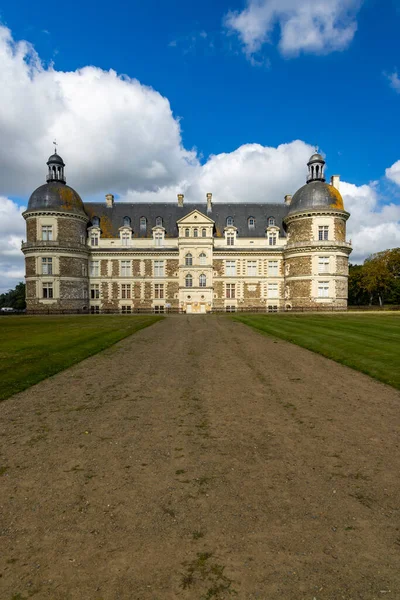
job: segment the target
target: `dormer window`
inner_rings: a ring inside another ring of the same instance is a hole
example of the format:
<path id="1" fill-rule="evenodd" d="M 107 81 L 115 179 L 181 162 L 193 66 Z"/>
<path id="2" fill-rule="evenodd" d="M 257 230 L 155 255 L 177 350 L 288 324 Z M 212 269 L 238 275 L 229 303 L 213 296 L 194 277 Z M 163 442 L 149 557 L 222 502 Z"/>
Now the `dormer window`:
<path id="1" fill-rule="evenodd" d="M 157 231 L 153 231 L 153 238 L 155 243 L 156 244 L 154 245 L 159 247 L 163 245 L 164 237 L 164 232 L 161 230 L 155 230 Z"/>
<path id="2" fill-rule="evenodd" d="M 227 217 L 226 222 L 226 226 L 232 226 L 234 225 L 234 221 L 233 217 L 229 217 L 231 216 Z"/>
<path id="3" fill-rule="evenodd" d="M 145 233 L 147 230 L 147 219 L 145 217 L 141 217 L 140 220 L 140 231 L 141 233 Z"/>
<path id="4" fill-rule="evenodd" d="M 100 225 L 100 221 L 99 217 L 95 216 L 92 219 L 92 223 L 93 227 L 99 227 Z"/>
<path id="5" fill-rule="evenodd" d="M 248 220 L 248 225 L 249 229 L 254 229 L 255 227 L 255 218 L 253 217 L 249 217 Z"/>
<path id="6" fill-rule="evenodd" d="M 275 226 L 276 222 L 274 217 L 269 217 L 268 220 L 268 227 L 270 227 Z"/>
<path id="7" fill-rule="evenodd" d="M 226 239 L 228 247 L 229 246 L 233 246 L 235 243 L 235 233 L 233 232 L 228 232 L 226 235 Z"/>
<path id="8" fill-rule="evenodd" d="M 156 216 L 156 227 L 162 227 L 163 225 L 163 221 L 162 217 L 158 216 L 157 218 Z"/>
<path id="9" fill-rule="evenodd" d="M 99 234 L 96 232 L 92 232 L 91 235 L 91 246 L 98 246 L 99 244 Z"/>
<path id="10" fill-rule="evenodd" d="M 123 226 L 126 227 L 131 227 L 131 221 L 130 217 L 125 216 L 123 220 Z"/>
<path id="11" fill-rule="evenodd" d="M 269 233 L 268 238 L 268 242 L 270 246 L 275 246 L 277 242 L 277 235 L 274 233 Z"/>
<path id="12" fill-rule="evenodd" d="M 124 232 L 121 232 L 121 241 L 123 246 L 128 246 L 131 238 L 131 236 L 130 232 L 126 231 L 122 231 Z"/>

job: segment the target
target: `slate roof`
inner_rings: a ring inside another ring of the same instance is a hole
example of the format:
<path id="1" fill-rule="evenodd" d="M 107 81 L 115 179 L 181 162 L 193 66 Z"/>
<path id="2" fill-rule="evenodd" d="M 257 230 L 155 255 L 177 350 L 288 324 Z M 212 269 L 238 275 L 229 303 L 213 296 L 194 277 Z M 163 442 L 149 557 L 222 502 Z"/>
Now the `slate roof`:
<path id="1" fill-rule="evenodd" d="M 268 217 L 274 217 L 277 225 L 280 229 L 280 237 L 287 237 L 283 227 L 283 219 L 287 216 L 289 207 L 283 203 L 267 204 L 253 203 L 249 204 L 241 203 L 216 203 L 212 205 L 212 211 L 207 213 L 207 203 L 185 203 L 183 207 L 179 207 L 177 203 L 139 203 L 133 204 L 117 202 L 110 208 L 106 206 L 105 202 L 97 203 L 86 202 L 83 207 L 91 220 L 95 216 L 100 218 L 100 226 L 101 230 L 107 229 L 109 237 L 117 237 L 119 228 L 123 226 L 124 217 L 129 217 L 135 237 L 152 237 L 152 229 L 156 224 L 156 218 L 161 216 L 167 237 L 178 237 L 177 221 L 197 209 L 201 213 L 207 216 L 215 222 L 215 234 L 223 235 L 223 231 L 226 225 L 226 218 L 232 217 L 239 237 L 265 237 Z M 140 217 L 145 217 L 147 221 L 147 232 L 140 231 Z M 255 229 L 249 229 L 248 223 L 249 216 L 255 218 Z"/>
<path id="2" fill-rule="evenodd" d="M 339 191 L 332 185 L 319 181 L 311 181 L 296 192 L 292 199 L 290 207 L 290 214 L 300 211 L 309 209 L 326 208 L 341 210 L 344 210 L 343 200 Z"/>
<path id="3" fill-rule="evenodd" d="M 83 203 L 78 193 L 72 188 L 61 182 L 51 181 L 37 188 L 31 195 L 28 204 L 27 212 L 33 211 L 54 210 L 64 212 L 79 214 L 83 216 L 85 215 Z"/>

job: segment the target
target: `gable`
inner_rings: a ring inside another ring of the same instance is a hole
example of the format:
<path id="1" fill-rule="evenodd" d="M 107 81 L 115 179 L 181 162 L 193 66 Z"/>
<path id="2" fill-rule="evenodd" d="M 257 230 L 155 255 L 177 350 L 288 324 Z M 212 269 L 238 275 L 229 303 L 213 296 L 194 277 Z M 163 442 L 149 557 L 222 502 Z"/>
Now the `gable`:
<path id="1" fill-rule="evenodd" d="M 194 210 L 177 221 L 177 225 L 214 225 L 214 221 L 207 216 L 198 210 L 196 209 Z"/>

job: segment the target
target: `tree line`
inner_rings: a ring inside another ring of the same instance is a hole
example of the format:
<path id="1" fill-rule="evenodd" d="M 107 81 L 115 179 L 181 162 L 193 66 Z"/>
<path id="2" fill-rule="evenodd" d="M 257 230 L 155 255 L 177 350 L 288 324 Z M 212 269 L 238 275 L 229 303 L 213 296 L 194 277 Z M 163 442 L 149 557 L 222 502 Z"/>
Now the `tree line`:
<path id="1" fill-rule="evenodd" d="M 400 305 L 400 247 L 395 249 L 387 250 L 374 254 L 367 258 L 362 265 L 349 264 L 349 296 L 348 303 L 352 306 L 393 304 L 394 305 Z"/>
<path id="2" fill-rule="evenodd" d="M 0 294 L 0 308 L 4 307 L 8 307 L 17 310 L 23 310 L 26 308 L 25 293 L 25 284 L 20 281 L 13 290 Z"/>

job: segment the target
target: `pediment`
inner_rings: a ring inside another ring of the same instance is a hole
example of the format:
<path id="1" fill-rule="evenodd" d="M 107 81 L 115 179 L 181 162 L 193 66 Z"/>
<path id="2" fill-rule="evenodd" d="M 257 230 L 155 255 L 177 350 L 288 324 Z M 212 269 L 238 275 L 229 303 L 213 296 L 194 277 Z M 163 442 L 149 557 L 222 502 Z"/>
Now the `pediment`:
<path id="1" fill-rule="evenodd" d="M 207 216 L 200 212 L 200 211 L 196 209 L 194 210 L 177 221 L 177 225 L 207 225 L 214 224 L 214 221 Z"/>

